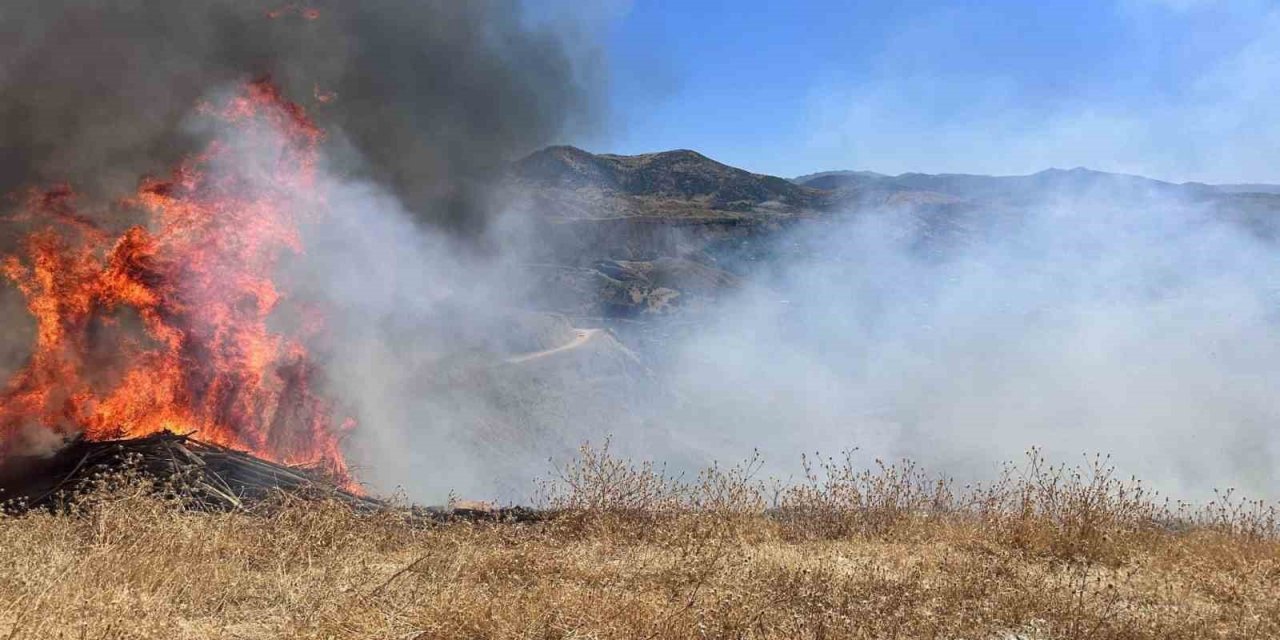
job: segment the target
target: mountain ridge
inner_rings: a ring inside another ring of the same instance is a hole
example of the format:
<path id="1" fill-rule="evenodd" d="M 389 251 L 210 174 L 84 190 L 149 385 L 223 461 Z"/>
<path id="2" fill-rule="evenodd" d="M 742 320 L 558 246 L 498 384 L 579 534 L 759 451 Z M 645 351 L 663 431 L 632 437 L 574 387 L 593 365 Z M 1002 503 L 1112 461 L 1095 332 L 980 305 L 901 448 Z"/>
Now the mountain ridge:
<path id="1" fill-rule="evenodd" d="M 1181 183 L 1166 181 L 1135 174 L 1100 171 L 1081 166 L 1070 169 L 1064 169 L 1053 167 L 1029 174 L 1011 175 L 1000 175 L 957 173 L 945 173 L 931 174 L 919 172 L 909 172 L 893 175 L 863 170 L 833 170 L 802 175 L 791 179 L 796 184 L 834 190 L 851 187 L 864 187 L 870 184 L 904 186 L 919 186 L 923 183 L 986 183 L 988 188 L 999 189 L 998 185 L 1015 186 L 1043 186 L 1048 183 L 1074 180 L 1078 182 L 1101 181 L 1132 187 L 1146 187 L 1155 189 L 1228 194 L 1258 193 L 1263 194 L 1280 194 L 1280 185 L 1261 183 L 1239 183 L 1217 184 L 1190 181 Z"/>
<path id="2" fill-rule="evenodd" d="M 933 245 L 941 246 L 996 218 L 1015 216 L 1047 201 L 1082 199 L 1092 207 L 1100 199 L 1119 206 L 1145 207 L 1176 199 L 1262 236 L 1280 239 L 1280 185 L 1233 185 L 1179 184 L 1133 175 L 1103 172 L 1084 168 L 1050 169 L 1022 176 L 906 173 L 894 176 L 868 171 L 839 171 L 810 174 L 790 180 L 737 168 L 687 148 L 634 155 L 592 153 L 573 146 L 546 147 L 512 163 L 509 175 L 540 239 L 529 259 L 538 263 L 548 308 L 574 316 L 648 317 L 700 307 L 736 286 L 739 276 L 796 249 L 788 243 L 788 228 L 877 211 L 910 217 Z"/>
<path id="3" fill-rule="evenodd" d="M 1280 185 L 1260 183 L 1212 184 L 1197 182 L 1174 183 L 1134 174 L 1106 172 L 1082 167 L 1069 169 L 1051 168 L 1025 175 L 1001 175 L 910 172 L 894 175 L 864 170 L 839 170 L 811 173 L 788 179 L 749 171 L 720 162 L 692 149 L 679 149 L 630 155 L 591 152 L 568 145 L 555 145 L 538 150 L 513 163 L 511 174 L 527 185 L 574 194 L 560 201 L 568 205 L 593 191 L 595 210 L 615 213 L 604 217 L 652 214 L 662 216 L 718 217 L 723 215 L 792 213 L 808 210 L 821 210 L 856 203 L 934 202 L 948 198 L 964 200 L 1019 200 L 1047 192 L 1081 192 L 1104 188 L 1121 195 L 1242 196 L 1280 196 Z"/>
<path id="4" fill-rule="evenodd" d="M 515 162 L 512 172 L 517 179 L 543 187 L 568 190 L 592 189 L 617 197 L 646 198 L 677 198 L 699 203 L 711 210 L 746 212 L 761 206 L 802 207 L 815 205 L 821 194 L 812 189 L 780 177 L 754 173 L 716 161 L 696 151 L 684 149 L 634 155 L 594 154 L 576 147 L 560 145 L 541 149 Z"/>

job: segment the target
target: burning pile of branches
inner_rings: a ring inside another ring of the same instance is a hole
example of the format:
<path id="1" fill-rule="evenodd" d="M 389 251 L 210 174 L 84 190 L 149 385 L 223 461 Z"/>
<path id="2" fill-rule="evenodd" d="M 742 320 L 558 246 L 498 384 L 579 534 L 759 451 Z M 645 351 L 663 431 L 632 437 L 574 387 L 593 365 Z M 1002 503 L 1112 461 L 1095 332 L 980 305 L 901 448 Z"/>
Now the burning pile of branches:
<path id="1" fill-rule="evenodd" d="M 62 511 L 115 480 L 142 480 L 158 494 L 178 500 L 185 508 L 204 511 L 250 511 L 281 496 L 342 502 L 357 512 L 368 513 L 396 509 L 394 504 L 348 490 L 344 481 L 331 475 L 321 466 L 289 466 L 269 461 L 241 451 L 192 439 L 190 435 L 163 432 L 143 437 L 95 441 L 80 436 L 51 457 L 10 458 L 0 469 L 0 503 L 10 512 L 41 510 Z M 519 507 L 496 508 L 484 503 L 461 502 L 441 507 L 414 507 L 401 510 L 409 520 L 427 524 L 461 519 L 515 522 L 543 520 L 550 514 Z"/>
<path id="2" fill-rule="evenodd" d="M 95 441 L 80 437 L 49 458 L 10 460 L 0 481 L 0 499 L 7 501 L 11 509 L 62 508 L 111 478 L 123 475 L 134 475 L 154 484 L 157 489 L 180 500 L 188 506 L 203 510 L 241 510 L 270 498 L 279 492 L 340 500 L 361 511 L 386 508 L 386 503 L 343 490 L 339 482 L 319 469 L 273 463 L 244 452 L 195 440 L 186 435 L 162 432 L 144 437 Z"/>
<path id="3" fill-rule="evenodd" d="M 83 212 L 70 185 L 30 192 L 10 222 L 31 228 L 19 251 L 0 260 L 0 275 L 22 293 L 36 325 L 31 357 L 0 389 L 0 488 L 26 508 L 52 506 L 85 489 L 95 477 L 135 471 L 201 508 L 238 509 L 275 491 L 324 493 L 365 509 L 383 504 L 361 496 L 341 451 L 340 440 L 355 424 L 334 414 L 334 403 L 316 387 L 317 368 L 306 346 L 323 327 L 323 316 L 300 301 L 288 309 L 292 322 L 273 322 L 288 297 L 273 280 L 279 261 L 302 250 L 299 225 L 325 206 L 314 177 L 322 131 L 266 79 L 247 85 L 221 104 L 199 107 L 219 133 L 204 152 L 187 159 L 166 179 L 144 178 L 137 192 L 105 211 Z M 119 210 L 140 214 L 146 222 L 120 230 L 114 213 Z M 172 431 L 198 433 L 198 440 Z"/>
<path id="4" fill-rule="evenodd" d="M 224 99 L 199 105 L 198 113 L 213 136 L 203 151 L 185 159 L 166 178 L 144 177 L 137 190 L 106 207 L 83 204 L 70 184 L 19 193 L 17 211 L 1 219 L 23 234 L 17 250 L 0 257 L 0 278 L 20 291 L 35 324 L 31 354 L 25 364 L 0 384 L 0 498 L 12 509 L 63 508 L 110 478 L 135 475 L 162 493 L 201 510 L 248 509 L 277 493 L 335 498 L 361 510 L 386 509 L 387 503 L 364 496 L 349 470 L 341 444 L 355 425 L 328 396 L 311 348 L 325 332 L 324 309 L 311 301 L 295 299 L 276 280 L 281 262 L 304 251 L 302 227 L 325 217 L 327 197 L 317 167 L 325 134 L 299 105 L 286 99 L 268 78 L 248 83 Z M 411 512 L 428 519 L 463 517 L 510 517 L 513 512 L 474 505 L 460 508 L 416 509 Z"/>
<path id="5" fill-rule="evenodd" d="M 314 175 L 323 132 L 266 79 L 250 83 L 219 105 L 202 105 L 200 112 L 219 133 L 204 152 L 187 159 L 166 179 L 144 178 L 137 192 L 105 211 L 83 211 L 69 185 L 30 193 L 11 222 L 32 227 L 18 252 L 0 260 L 0 273 L 22 293 L 36 325 L 31 358 L 0 390 L 0 459 L 34 453 L 41 442 L 80 435 L 89 440 L 141 437 L 166 431 L 198 432 L 200 440 L 241 450 L 284 465 L 314 465 L 352 486 L 339 441 L 355 424 L 339 416 L 316 382 L 318 372 L 307 345 L 324 327 L 323 314 L 301 301 L 292 301 L 274 280 L 280 260 L 302 251 L 300 224 L 325 208 Z M 119 231 L 117 210 L 142 216 L 144 222 Z"/>

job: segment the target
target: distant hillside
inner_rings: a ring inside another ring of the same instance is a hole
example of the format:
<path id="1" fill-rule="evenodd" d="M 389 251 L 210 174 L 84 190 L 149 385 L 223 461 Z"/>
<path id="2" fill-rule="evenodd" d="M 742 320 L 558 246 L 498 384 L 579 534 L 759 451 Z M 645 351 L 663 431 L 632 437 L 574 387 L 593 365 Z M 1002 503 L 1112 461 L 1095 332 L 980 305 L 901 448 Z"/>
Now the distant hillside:
<path id="1" fill-rule="evenodd" d="M 1253 184 L 1213 185 L 1198 183 L 1172 183 L 1134 175 L 1109 173 L 1079 167 L 1070 170 L 1050 169 L 1024 176 L 996 176 L 965 174 L 934 174 L 908 173 L 892 176 L 866 171 L 832 171 L 801 176 L 792 180 L 797 184 L 814 188 L 835 191 L 859 190 L 902 191 L 928 191 L 971 200 L 1025 197 L 1056 193 L 1081 194 L 1101 190 L 1122 195 L 1148 196 L 1153 195 L 1177 195 L 1198 197 L 1249 193 L 1280 194 L 1280 185 Z"/>
<path id="2" fill-rule="evenodd" d="M 513 164 L 511 176 L 527 190 L 535 209 L 550 219 L 582 221 L 629 220 L 681 223 L 780 221 L 830 211 L 854 211 L 877 207 L 908 207 L 917 213 L 944 214 L 955 207 L 1024 206 L 1048 197 L 1103 196 L 1137 204 L 1153 197 L 1183 197 L 1228 216 L 1273 226 L 1280 209 L 1280 185 L 1172 183 L 1135 175 L 1102 172 L 1080 167 L 1068 170 L 1050 169 L 1024 176 L 907 173 L 893 176 L 867 171 L 832 171 L 801 176 L 792 180 L 753 173 L 715 161 L 695 151 L 679 150 L 637 155 L 594 154 L 571 146 L 554 146 L 539 151 Z"/>
<path id="3" fill-rule="evenodd" d="M 573 316 L 643 317 L 662 316 L 702 308 L 736 286 L 738 276 L 795 250 L 786 241 L 786 228 L 838 214 L 883 210 L 912 217 L 927 242 L 941 246 L 1001 216 L 1014 215 L 1045 198 L 1102 196 L 1115 203 L 1149 207 L 1153 198 L 1178 197 L 1202 207 L 1204 211 L 1270 237 L 1280 237 L 1280 186 L 1177 184 L 1136 176 L 1084 169 L 1051 169 L 1024 176 L 910 173 L 892 176 L 866 171 L 835 171 L 808 175 L 791 180 L 741 170 L 687 149 L 637 155 L 594 154 L 568 145 L 542 149 L 514 163 L 509 173 L 540 234 L 533 256 L 542 307 Z"/>
<path id="4" fill-rule="evenodd" d="M 716 161 L 688 149 L 630 156 L 592 153 L 574 147 L 557 146 L 540 150 L 514 163 L 509 174 L 540 233 L 530 270 L 540 284 L 538 302 L 544 308 L 577 317 L 599 316 L 637 318 L 666 315 L 702 308 L 735 287 L 739 279 L 732 273 L 765 251 L 781 229 L 834 206 L 833 192 L 801 185 L 779 177 L 752 173 Z"/>
<path id="5" fill-rule="evenodd" d="M 716 212 L 789 211 L 823 205 L 824 192 L 779 177 L 756 174 L 720 163 L 694 151 L 680 150 L 630 156 L 590 153 L 574 147 L 556 146 L 541 150 L 517 162 L 513 169 L 513 176 L 527 184 L 546 189 L 573 192 L 576 196 L 629 200 L 632 206 L 630 211 L 611 207 L 602 212 L 632 215 L 652 212 L 656 209 L 674 212 L 692 207 L 707 215 Z"/>

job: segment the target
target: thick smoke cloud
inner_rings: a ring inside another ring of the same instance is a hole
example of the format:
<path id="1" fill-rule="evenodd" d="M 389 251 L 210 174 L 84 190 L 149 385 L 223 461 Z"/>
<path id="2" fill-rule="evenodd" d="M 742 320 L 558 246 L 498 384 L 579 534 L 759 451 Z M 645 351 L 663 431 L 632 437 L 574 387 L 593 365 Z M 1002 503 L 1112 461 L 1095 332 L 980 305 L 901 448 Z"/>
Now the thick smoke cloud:
<path id="1" fill-rule="evenodd" d="M 860 448 L 862 461 L 903 456 L 923 461 L 929 469 L 968 480 L 992 478 L 1002 462 L 1020 460 L 1025 449 L 1037 445 L 1056 461 L 1074 462 L 1087 453 L 1113 454 L 1117 466 L 1178 497 L 1204 498 L 1212 488 L 1237 487 L 1254 496 L 1274 496 L 1278 458 L 1274 430 L 1280 418 L 1280 339 L 1277 332 L 1280 272 L 1274 241 L 1215 215 L 1201 205 L 1163 196 L 1098 190 L 1082 193 L 1042 193 L 1026 208 L 983 207 L 965 216 L 942 219 L 897 209 L 860 213 L 800 231 L 790 238 L 799 256 L 753 278 L 752 285 L 685 341 L 669 375 L 685 400 L 667 420 L 710 456 L 738 460 L 760 446 L 783 474 L 794 471 L 800 453 Z"/>
<path id="2" fill-rule="evenodd" d="M 454 227 L 476 230 L 483 224 L 484 181 L 513 156 L 550 141 L 569 121 L 586 122 L 596 70 L 557 34 L 530 26 L 516 0 L 371 0 L 356 2 L 287 3 L 282 0 L 203 0 L 82 2 L 77 0 L 17 0 L 0 5 L 0 193 L 66 181 L 92 196 L 117 197 L 131 188 L 140 175 L 162 173 L 197 143 L 181 124 L 198 101 L 225 85 L 269 74 L 291 98 L 305 105 L 336 138 L 356 152 L 343 171 L 373 178 L 399 197 L 418 217 Z"/>
<path id="3" fill-rule="evenodd" d="M 481 241 L 496 250 L 481 255 L 452 234 L 417 228 L 395 198 L 373 184 L 327 178 L 331 221 L 307 230 L 308 253 L 297 258 L 283 281 L 296 298 L 318 301 L 329 311 L 325 338 L 315 351 L 324 365 L 328 387 L 360 425 L 345 444 L 361 480 L 380 493 L 403 490 L 412 500 L 442 502 L 450 495 L 517 501 L 529 498 L 533 480 L 550 472 L 549 459 L 564 460 L 582 443 L 612 436 L 617 449 L 639 457 L 672 460 L 681 455 L 661 424 L 652 422 L 653 404 L 667 399 L 654 380 L 644 377 L 641 359 L 606 332 L 594 331 L 592 341 L 566 355 L 516 362 L 520 356 L 559 348 L 573 341 L 578 332 L 564 316 L 533 311 L 544 292 L 531 276 L 529 255 L 538 245 L 538 235 L 527 224 L 533 212 L 515 205 L 494 216 Z"/>

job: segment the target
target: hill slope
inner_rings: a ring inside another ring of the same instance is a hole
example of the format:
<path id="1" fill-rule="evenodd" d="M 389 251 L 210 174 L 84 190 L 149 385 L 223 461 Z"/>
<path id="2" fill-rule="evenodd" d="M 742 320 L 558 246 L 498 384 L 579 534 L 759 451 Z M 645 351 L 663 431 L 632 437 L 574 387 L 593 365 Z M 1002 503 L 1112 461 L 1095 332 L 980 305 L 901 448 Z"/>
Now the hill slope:
<path id="1" fill-rule="evenodd" d="M 672 215 L 699 215 L 703 217 L 733 216 L 753 212 L 787 212 L 824 205 L 825 191 L 800 185 L 779 177 L 756 174 L 715 161 L 694 151 L 679 150 L 630 156 L 590 153 L 574 147 L 559 146 L 543 149 L 515 163 L 511 174 L 525 185 L 555 192 L 565 200 L 610 201 L 611 206 L 588 217 L 629 216 L 649 214 Z"/>
<path id="2" fill-rule="evenodd" d="M 594 154 L 572 146 L 553 146 L 536 152 L 514 163 L 509 176 L 526 201 L 541 241 L 535 256 L 553 309 L 574 315 L 625 316 L 665 315 L 712 301 L 750 267 L 773 259 L 777 242 L 793 225 L 838 214 L 883 210 L 914 217 L 942 241 L 968 227 L 1001 215 L 1014 215 L 1045 200 L 1100 198 L 1127 206 L 1150 206 L 1159 199 L 1177 198 L 1261 234 L 1280 237 L 1280 186 L 1181 184 L 1081 168 L 1047 170 L 1024 176 L 909 173 L 893 176 L 867 171 L 835 171 L 805 175 L 792 180 L 748 172 L 686 149 L 636 155 Z"/>
<path id="3" fill-rule="evenodd" d="M 797 184 L 812 188 L 833 191 L 864 190 L 930 191 L 968 199 L 1023 197 L 1048 193 L 1082 194 L 1091 191 L 1102 191 L 1124 195 L 1162 195 L 1192 197 L 1229 196 L 1235 194 L 1280 194 L 1280 185 L 1253 184 L 1215 185 L 1191 182 L 1178 184 L 1135 175 L 1110 173 L 1078 167 L 1068 170 L 1052 168 L 1032 174 L 1016 176 L 996 176 L 972 174 L 940 174 L 906 173 L 894 176 L 867 171 L 831 171 L 805 175 L 792 180 Z"/>

